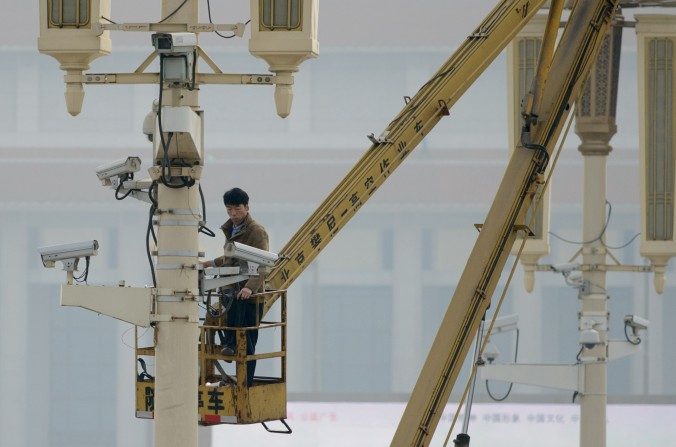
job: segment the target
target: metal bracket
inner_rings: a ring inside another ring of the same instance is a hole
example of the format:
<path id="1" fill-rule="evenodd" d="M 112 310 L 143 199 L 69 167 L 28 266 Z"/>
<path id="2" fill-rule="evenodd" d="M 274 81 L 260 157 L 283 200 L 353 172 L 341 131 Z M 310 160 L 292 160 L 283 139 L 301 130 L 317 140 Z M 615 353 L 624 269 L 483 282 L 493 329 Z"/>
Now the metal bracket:
<path id="1" fill-rule="evenodd" d="M 186 167 L 174 166 L 169 168 L 170 169 L 169 174 L 173 177 L 189 177 L 195 180 L 200 180 L 202 172 L 202 166 L 196 166 Z M 159 166 L 154 166 L 150 168 L 149 167 L 148 172 L 152 180 L 156 181 L 159 180 L 162 174 L 162 168 Z"/>
<path id="2" fill-rule="evenodd" d="M 199 33 L 204 32 L 227 31 L 233 32 L 235 36 L 242 37 L 244 33 L 246 25 L 244 23 L 228 24 L 196 23 L 198 24 L 172 23 L 106 23 L 98 22 L 92 24 L 92 30 L 99 35 L 106 31 L 146 32 L 154 31 L 169 32 L 186 32 Z"/>
<path id="3" fill-rule="evenodd" d="M 204 269 L 204 275 L 208 276 L 227 275 L 238 275 L 241 271 L 240 267 L 212 267 Z"/>
<path id="4" fill-rule="evenodd" d="M 72 272 L 77 270 L 78 266 L 79 258 L 71 258 L 67 259 L 61 260 L 63 268 L 61 269 L 68 272 Z"/>
<path id="5" fill-rule="evenodd" d="M 196 301 L 196 297 L 191 294 L 177 294 L 173 295 L 158 295 L 154 298 L 156 302 L 177 302 Z"/>
<path id="6" fill-rule="evenodd" d="M 236 275 L 232 276 L 213 278 L 206 278 L 202 279 L 202 291 L 204 292 L 217 289 L 223 287 L 243 281 L 247 280 L 251 277 L 247 275 Z"/>
<path id="7" fill-rule="evenodd" d="M 171 322 L 179 320 L 183 321 L 187 321 L 189 323 L 198 323 L 200 319 L 196 316 L 190 316 L 180 317 L 172 315 L 162 314 L 150 314 L 150 322 Z"/>
<path id="8" fill-rule="evenodd" d="M 533 231 L 526 225 L 519 224 L 513 226 L 514 231 L 523 231 L 526 235 L 528 237 L 535 237 L 535 235 Z M 485 225 L 480 223 L 475 223 L 474 226 L 477 230 L 477 231 L 481 232 L 481 228 Z"/>
<path id="9" fill-rule="evenodd" d="M 164 219 L 162 220 L 153 220 L 153 224 L 159 226 L 171 227 L 172 226 L 176 227 L 187 226 L 200 226 L 205 224 L 205 222 L 198 220 L 174 220 Z"/>
<path id="10" fill-rule="evenodd" d="M 480 367 L 481 375 L 481 379 L 492 380 L 497 380 L 515 383 L 575 391 L 584 393 L 584 376 L 585 366 L 579 364 L 569 365 L 547 364 L 487 364 Z"/>
<path id="11" fill-rule="evenodd" d="M 155 302 L 175 302 L 196 301 L 199 294 L 199 291 L 187 290 L 183 290 L 179 291 L 172 289 L 153 289 L 153 298 Z"/>
<path id="12" fill-rule="evenodd" d="M 469 39 L 473 39 L 486 38 L 490 35 L 489 34 L 484 28 L 479 28 L 478 30 L 468 36 Z"/>
<path id="13" fill-rule="evenodd" d="M 373 132 L 366 137 L 375 145 L 382 144 L 391 144 L 392 142 L 391 140 L 387 138 L 389 135 L 389 131 L 385 130 L 380 136 L 376 138 Z"/>
<path id="14" fill-rule="evenodd" d="M 440 99 L 438 103 L 439 103 L 439 115 L 442 116 L 448 116 L 450 115 L 450 111 L 448 106 L 446 102 L 442 99 Z"/>
<path id="15" fill-rule="evenodd" d="M 197 210 L 189 208 L 171 208 L 167 209 L 160 209 L 156 210 L 156 214 L 184 215 L 188 215 L 198 217 L 201 219 L 202 215 L 200 210 Z"/>
<path id="16" fill-rule="evenodd" d="M 160 250 L 154 251 L 151 253 L 160 257 L 204 257 L 205 253 L 204 252 L 189 250 Z"/>
<path id="17" fill-rule="evenodd" d="M 193 264 L 179 264 L 159 263 L 155 265 L 155 270 L 183 270 L 187 269 L 192 270 L 197 270 L 197 265 Z"/>

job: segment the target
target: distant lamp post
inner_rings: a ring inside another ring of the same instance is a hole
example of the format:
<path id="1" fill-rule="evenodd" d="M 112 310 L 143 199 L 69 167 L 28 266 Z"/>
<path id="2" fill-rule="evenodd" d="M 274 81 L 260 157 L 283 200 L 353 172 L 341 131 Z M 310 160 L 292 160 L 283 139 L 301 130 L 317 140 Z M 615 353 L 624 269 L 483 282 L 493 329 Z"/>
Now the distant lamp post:
<path id="1" fill-rule="evenodd" d="M 676 126 L 674 107 L 676 102 L 674 52 L 676 40 L 676 17 L 672 15 L 636 15 L 636 30 L 638 41 L 638 63 L 641 171 L 641 206 L 642 224 L 641 255 L 650 260 L 654 270 L 654 284 L 656 292 L 661 294 L 664 289 L 664 276 L 669 259 L 676 255 L 674 207 L 675 181 L 675 157 L 674 130 Z"/>
<path id="2" fill-rule="evenodd" d="M 509 139 L 510 154 L 520 142 L 523 120 L 521 112 L 522 107 L 521 102 L 528 93 L 537 69 L 539 55 L 545 29 L 547 17 L 543 15 L 535 15 L 516 37 L 508 47 L 508 79 L 510 90 L 508 98 Z M 528 293 L 532 292 L 534 287 L 534 275 L 537 264 L 540 258 L 549 254 L 549 240 L 548 236 L 549 226 L 551 181 L 549 186 L 542 196 L 538 204 L 533 204 L 526 214 L 525 221 L 534 234 L 527 239 L 522 251 L 520 259 L 524 269 L 524 286 Z M 524 237 L 519 235 L 512 250 L 512 254 L 516 254 L 521 246 Z"/>
<path id="3" fill-rule="evenodd" d="M 278 115 L 283 118 L 289 115 L 293 98 L 293 73 L 298 71 L 298 66 L 304 61 L 318 56 L 319 48 L 317 37 L 318 11 L 318 0 L 251 0 L 251 38 L 249 42 L 249 51 L 255 56 L 263 59 L 268 63 L 270 71 L 274 72 L 285 83 L 276 83 L 275 96 L 275 102 Z"/>
<path id="4" fill-rule="evenodd" d="M 82 72 L 89 69 L 89 65 L 94 59 L 111 53 L 111 43 L 108 30 L 102 33 L 93 27 L 93 23 L 98 23 L 101 16 L 110 16 L 110 0 L 40 0 L 40 35 L 38 39 L 38 47 L 40 52 L 51 56 L 59 61 L 61 70 L 66 72 L 65 79 L 66 85 L 65 96 L 68 112 L 74 116 L 80 113 L 84 97 L 84 91 L 82 83 Z"/>
<path id="5" fill-rule="evenodd" d="M 612 149 L 609 143 L 613 136 L 617 131 L 616 112 L 621 46 L 622 42 L 622 26 L 614 25 L 605 37 L 595 64 L 583 89 L 582 94 L 577 102 L 575 131 L 583 141 L 580 150 L 584 155 L 607 155 Z M 619 22 L 623 19 L 619 14 L 614 19 Z"/>

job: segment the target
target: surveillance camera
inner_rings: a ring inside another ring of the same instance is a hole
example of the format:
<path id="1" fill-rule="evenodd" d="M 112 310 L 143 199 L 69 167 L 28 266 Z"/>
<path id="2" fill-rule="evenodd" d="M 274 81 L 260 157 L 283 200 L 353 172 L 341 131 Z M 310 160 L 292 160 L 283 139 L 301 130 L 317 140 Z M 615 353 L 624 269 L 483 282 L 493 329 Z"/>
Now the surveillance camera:
<path id="1" fill-rule="evenodd" d="M 491 334 L 512 331 L 518 329 L 518 314 L 513 314 L 504 316 L 495 319 L 492 329 Z"/>
<path id="2" fill-rule="evenodd" d="M 153 46 L 155 47 L 158 54 L 181 54 L 192 53 L 195 49 L 197 45 L 197 36 L 195 33 L 185 32 L 180 32 L 178 33 L 156 33 L 151 36 Z"/>
<path id="3" fill-rule="evenodd" d="M 629 326 L 636 332 L 643 330 L 647 330 L 649 325 L 649 320 L 643 318 L 636 315 L 626 315 L 624 318 L 625 325 Z"/>
<path id="4" fill-rule="evenodd" d="M 224 250 L 225 256 L 246 261 L 249 261 L 257 264 L 271 267 L 274 266 L 279 257 L 277 254 L 267 251 L 236 242 L 230 242 L 225 245 Z"/>
<path id="5" fill-rule="evenodd" d="M 152 142 L 156 127 L 156 123 L 158 108 L 159 108 L 158 101 L 154 99 L 151 110 L 144 119 L 143 124 L 142 131 L 149 141 Z"/>
<path id="6" fill-rule="evenodd" d="M 160 55 L 160 65 L 161 83 L 167 82 L 175 84 L 190 84 L 194 82 L 195 52 L 197 44 L 197 34 L 184 32 L 182 33 L 157 33 L 152 35 L 152 41 L 157 53 Z"/>
<path id="7" fill-rule="evenodd" d="M 125 159 L 121 159 L 113 162 L 101 165 L 96 168 L 96 174 L 104 186 L 110 186 L 112 183 L 111 178 L 118 177 L 125 179 L 131 174 L 140 170 L 141 166 L 141 159 L 138 157 L 134 157 L 130 156 Z"/>
<path id="8" fill-rule="evenodd" d="M 556 264 L 551 266 L 552 270 L 556 272 L 561 273 L 564 275 L 569 275 L 572 271 L 577 270 L 579 270 L 581 266 L 579 263 L 565 263 L 563 264 Z"/>
<path id="9" fill-rule="evenodd" d="M 489 342 L 483 352 L 483 358 L 489 363 L 493 363 L 497 358 L 500 354 L 500 353 L 497 347 L 494 343 L 490 342 Z"/>
<path id="10" fill-rule="evenodd" d="M 583 276 L 581 272 L 574 272 L 567 275 L 564 274 L 566 284 L 572 287 L 580 290 L 584 289 L 585 283 Z"/>
<path id="11" fill-rule="evenodd" d="M 600 336 L 597 330 L 591 329 L 585 329 L 580 332 L 579 343 L 588 349 L 592 349 L 596 345 L 600 344 Z"/>
<path id="12" fill-rule="evenodd" d="M 62 261 L 67 270 L 76 269 L 78 258 L 93 256 L 97 254 L 98 244 L 96 240 L 82 242 L 56 245 L 41 247 L 38 250 L 41 256 L 42 262 L 44 267 L 53 268 L 56 261 Z"/>

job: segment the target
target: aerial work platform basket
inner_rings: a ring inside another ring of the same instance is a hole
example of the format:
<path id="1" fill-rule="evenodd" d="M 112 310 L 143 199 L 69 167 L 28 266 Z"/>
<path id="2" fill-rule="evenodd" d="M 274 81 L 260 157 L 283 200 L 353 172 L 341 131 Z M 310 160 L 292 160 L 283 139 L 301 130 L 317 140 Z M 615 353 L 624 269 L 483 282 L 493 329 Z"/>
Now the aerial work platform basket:
<path id="1" fill-rule="evenodd" d="M 291 433 L 285 422 L 286 416 L 286 354 L 287 332 L 286 290 L 276 290 L 255 294 L 250 299 L 261 305 L 268 298 L 276 294 L 280 299 L 280 321 L 270 321 L 260 320 L 256 326 L 246 327 L 232 327 L 221 325 L 200 325 L 198 358 L 199 364 L 198 405 L 199 425 L 236 424 L 246 424 L 261 423 L 270 431 L 264 423 L 270 421 L 281 421 L 287 429 L 282 433 Z M 135 345 L 137 363 L 140 367 L 140 372 L 136 370 L 136 417 L 150 419 L 154 418 L 154 402 L 155 380 L 145 367 L 155 354 L 154 346 L 140 347 L 137 335 Z M 276 333 L 279 338 L 277 342 L 278 350 L 247 355 L 247 332 L 256 330 Z M 254 376 L 252 385 L 247 387 L 247 361 L 279 359 L 280 365 L 278 373 L 273 376 Z M 215 342 L 218 332 L 226 330 L 234 331 L 236 339 L 236 347 L 234 355 L 225 355 L 220 352 L 223 346 Z M 227 374 L 223 362 L 234 363 L 235 374 Z"/>

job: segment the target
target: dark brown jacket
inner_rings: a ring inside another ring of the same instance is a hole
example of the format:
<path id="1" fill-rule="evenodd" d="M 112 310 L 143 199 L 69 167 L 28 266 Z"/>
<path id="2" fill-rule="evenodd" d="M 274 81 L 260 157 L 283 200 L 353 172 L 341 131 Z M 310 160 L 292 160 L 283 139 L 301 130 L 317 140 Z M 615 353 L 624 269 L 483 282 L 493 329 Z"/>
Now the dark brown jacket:
<path id="1" fill-rule="evenodd" d="M 226 239 L 226 243 L 231 242 L 237 242 L 264 250 L 269 250 L 269 243 L 267 233 L 263 226 L 256 222 L 249 213 L 244 220 L 243 225 L 238 234 L 231 236 L 233 227 L 233 223 L 230 219 L 224 223 L 221 227 Z M 262 272 L 261 274 L 250 278 L 243 287 L 249 288 L 254 293 L 262 292 L 264 288 L 265 276 Z M 219 267 L 240 266 L 242 262 L 236 259 L 223 256 L 214 259 L 214 264 Z"/>

